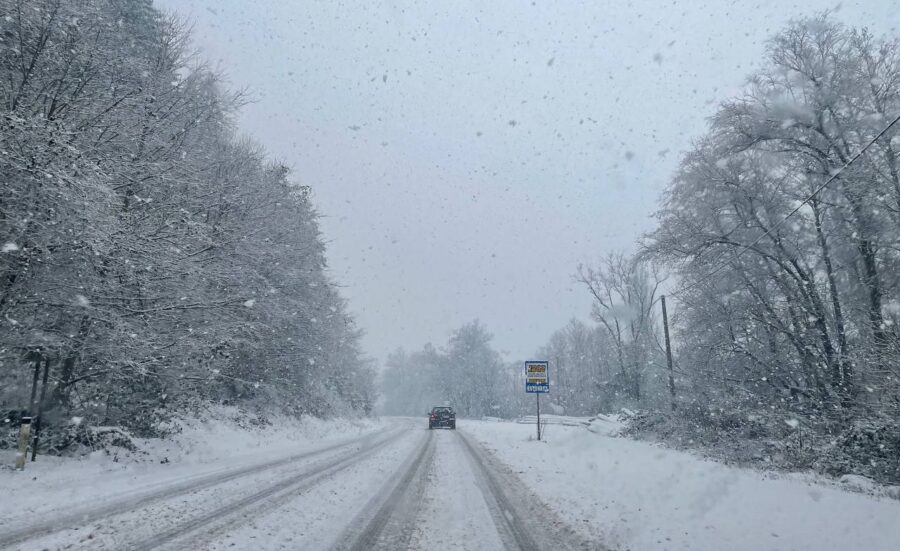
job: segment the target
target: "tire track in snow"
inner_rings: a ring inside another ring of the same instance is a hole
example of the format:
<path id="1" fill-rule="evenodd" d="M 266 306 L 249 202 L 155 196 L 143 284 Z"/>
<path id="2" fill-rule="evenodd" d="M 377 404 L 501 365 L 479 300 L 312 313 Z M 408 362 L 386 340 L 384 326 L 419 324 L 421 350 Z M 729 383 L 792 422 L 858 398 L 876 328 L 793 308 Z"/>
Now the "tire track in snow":
<path id="1" fill-rule="evenodd" d="M 385 485 L 354 520 L 332 548 L 332 551 L 402 550 L 407 549 L 416 525 L 417 515 L 427 484 L 427 474 L 434 458 L 435 440 L 433 431 L 429 431 L 418 450 Z"/>
<path id="2" fill-rule="evenodd" d="M 386 439 L 382 434 L 376 433 L 278 459 L 248 466 L 191 477 L 173 484 L 168 484 L 162 488 L 140 492 L 139 495 L 126 496 L 120 499 L 107 500 L 105 504 L 97 507 L 80 508 L 73 511 L 57 514 L 53 511 L 45 514 L 53 519 L 36 523 L 26 523 L 20 527 L 0 535 L 0 549 L 6 548 L 69 530 L 77 530 L 84 526 L 124 514 L 134 512 L 149 506 L 188 494 L 222 485 L 235 480 L 299 461 L 312 459 L 345 448 L 354 448 L 354 455 L 381 445 L 400 436 L 403 432 L 394 430 Z"/>
<path id="3" fill-rule="evenodd" d="M 296 497 L 297 493 L 303 491 L 367 458 L 402 437 L 406 431 L 396 431 L 366 447 L 361 448 L 336 460 L 326 459 L 296 475 L 281 479 L 261 490 L 190 519 L 158 534 L 128 547 L 135 551 L 145 551 L 165 548 L 173 545 L 177 549 L 194 549 L 202 546 L 201 542 L 192 540 L 203 538 L 202 536 L 232 529 L 239 523 L 244 523 Z M 179 542 L 186 536 L 192 539 L 191 543 Z M 233 517 L 238 513 L 243 513 L 239 521 L 234 521 Z"/>
<path id="4" fill-rule="evenodd" d="M 525 486 L 511 470 L 460 432 L 456 432 L 457 439 L 465 450 L 495 525 L 506 549 L 519 551 L 564 550 L 591 550 L 600 551 L 606 548 L 598 544 L 585 541 L 566 525 L 535 495 Z"/>

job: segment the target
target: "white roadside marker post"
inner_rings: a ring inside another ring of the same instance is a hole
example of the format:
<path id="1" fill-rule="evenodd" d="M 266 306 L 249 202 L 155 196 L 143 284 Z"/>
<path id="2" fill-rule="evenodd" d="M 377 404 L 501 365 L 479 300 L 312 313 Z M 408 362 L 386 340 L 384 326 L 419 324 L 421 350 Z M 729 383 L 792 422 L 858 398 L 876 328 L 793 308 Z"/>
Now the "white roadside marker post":
<path id="1" fill-rule="evenodd" d="M 24 470 L 26 461 L 28 446 L 31 434 L 31 417 L 23 417 L 21 422 L 15 466 L 16 470 Z"/>

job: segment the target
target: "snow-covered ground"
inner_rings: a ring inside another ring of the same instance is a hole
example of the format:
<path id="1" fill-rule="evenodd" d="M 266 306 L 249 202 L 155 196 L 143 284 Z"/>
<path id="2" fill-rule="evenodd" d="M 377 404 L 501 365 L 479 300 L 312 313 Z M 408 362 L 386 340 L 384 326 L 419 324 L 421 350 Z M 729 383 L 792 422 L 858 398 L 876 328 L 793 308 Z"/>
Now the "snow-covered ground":
<path id="1" fill-rule="evenodd" d="M 27 462 L 25 472 L 13 472 L 14 452 L 10 450 L 0 452 L 0 495 L 13 497 L 0 499 L 0 534 L 21 519 L 27 517 L 35 518 L 60 507 L 76 508 L 82 505 L 90 505 L 141 492 L 151 492 L 180 482 L 227 472 L 352 440 L 383 427 L 380 422 L 366 419 L 358 420 L 335 419 L 327 421 L 310 417 L 299 420 L 288 417 L 271 416 L 268 424 L 255 429 L 247 428 L 248 416 L 234 409 L 221 407 L 210 410 L 200 419 L 180 420 L 181 430 L 169 439 L 134 439 L 139 451 L 135 453 L 121 450 L 114 454 L 99 451 L 77 458 L 39 455 L 36 462 Z"/>
<path id="2" fill-rule="evenodd" d="M 0 545 L 16 549 L 392 549 L 429 550 L 562 549 L 821 550 L 838 549 L 895 550 L 900 539 L 900 501 L 849 492 L 815 477 L 772 475 L 727 466 L 646 443 L 615 437 L 622 426 L 615 417 L 548 417 L 543 442 L 534 440 L 535 425 L 515 422 L 458 420 L 458 431 L 426 430 L 424 419 L 388 418 L 378 421 L 334 421 L 277 419 L 259 431 L 237 426 L 234 411 L 219 410 L 201 421 L 189 422 L 173 441 L 139 441 L 146 453 L 136 457 L 97 454 L 81 459 L 42 458 L 22 473 L 0 468 Z"/>
<path id="3" fill-rule="evenodd" d="M 511 472 L 460 431 L 428 430 L 423 419 L 394 418 L 360 425 L 332 422 L 294 427 L 315 436 L 280 445 L 278 453 L 231 455 L 228 443 L 254 449 L 260 436 L 237 431 L 228 422 L 209 422 L 209 435 L 198 426 L 188 427 L 173 445 L 156 443 L 171 461 L 165 464 L 124 460 L 114 464 L 108 458 L 44 461 L 22 474 L 6 470 L 1 474 L 5 499 L 0 510 L 0 546 L 15 549 L 333 549 L 337 550 L 452 549 L 476 551 L 499 549 L 582 549 L 603 547 L 586 543 L 549 510 Z M 202 456 L 174 452 L 188 450 L 202 442 L 211 448 Z M 270 437 L 285 437 L 285 427 L 272 428 Z M 539 516 L 543 523 L 539 526 L 531 521 Z"/>
<path id="4" fill-rule="evenodd" d="M 718 550 L 807 550 L 812 551 L 858 549 L 885 551 L 900 549 L 900 501 L 843 491 L 824 481 L 804 480 L 799 477 L 771 475 L 728 466 L 644 442 L 612 437 L 619 427 L 613 418 L 598 418 L 585 427 L 575 423 L 552 423 L 545 428 L 545 441 L 535 441 L 535 425 L 497 422 L 467 422 L 464 429 L 518 473 L 520 478 L 569 523 L 594 540 L 604 542 L 612 548 L 636 551 L 666 549 Z"/>

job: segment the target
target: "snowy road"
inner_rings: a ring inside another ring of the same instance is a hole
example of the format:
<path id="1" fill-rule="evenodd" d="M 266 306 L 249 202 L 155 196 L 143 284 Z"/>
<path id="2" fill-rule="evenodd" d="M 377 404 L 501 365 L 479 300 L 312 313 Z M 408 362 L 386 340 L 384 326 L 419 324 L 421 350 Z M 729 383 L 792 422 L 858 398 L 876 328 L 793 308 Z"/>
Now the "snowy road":
<path id="1" fill-rule="evenodd" d="M 840 483 L 809 475 L 768 473 L 732 467 L 649 443 L 614 437 L 622 424 L 603 416 L 590 420 L 560 418 L 547 428 L 543 442 L 533 441 L 533 425 L 508 422 L 460 420 L 457 431 L 427 429 L 425 419 L 387 418 L 357 424 L 310 421 L 305 425 L 278 425 L 257 433 L 220 424 L 200 424 L 182 433 L 183 443 L 159 441 L 156 457 L 172 458 L 171 462 L 148 461 L 118 462 L 103 454 L 81 460 L 45 457 L 21 472 L 0 468 L 0 549 L 155 549 L 414 550 L 530 550 L 602 549 L 721 551 L 864 549 L 894 551 L 900 534 L 900 500 L 841 490 Z"/>
<path id="2" fill-rule="evenodd" d="M 514 474 L 466 434 L 463 422 L 459 431 L 427 430 L 420 420 L 398 419 L 388 422 L 384 430 L 317 449 L 251 465 L 203 473 L 135 489 L 129 494 L 100 498 L 93 504 L 80 501 L 72 506 L 43 512 L 37 522 L 34 515 L 6 518 L 0 531 L 0 549 L 215 549 L 235 548 L 359 550 L 368 549 L 524 549 L 597 549 L 601 546 L 584 542 L 531 493 Z"/>

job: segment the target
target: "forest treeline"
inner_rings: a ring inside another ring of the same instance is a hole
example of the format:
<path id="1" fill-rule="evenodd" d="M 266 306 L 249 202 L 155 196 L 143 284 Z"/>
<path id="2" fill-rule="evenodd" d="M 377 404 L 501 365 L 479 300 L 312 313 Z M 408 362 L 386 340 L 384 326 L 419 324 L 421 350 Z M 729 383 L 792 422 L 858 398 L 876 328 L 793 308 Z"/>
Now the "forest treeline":
<path id="1" fill-rule="evenodd" d="M 374 368 L 362 355 L 356 326 L 326 269 L 323 242 L 308 187 L 295 182 L 286 167 L 270 159 L 262 148 L 236 134 L 234 115 L 246 98 L 225 88 L 220 77 L 191 49 L 189 33 L 180 21 L 153 8 L 151 0 L 0 0 L 0 286 L 0 408 L 9 413 L 33 410 L 32 381 L 38 369 L 49 369 L 43 417 L 61 446 L 74 418 L 80 427 L 112 424 L 150 435 L 174 412 L 203 402 L 272 407 L 295 414 L 322 415 L 370 411 Z"/>
<path id="2" fill-rule="evenodd" d="M 576 277 L 593 303 L 592 324 L 575 321 L 556 332 L 535 356 L 550 360 L 553 389 L 547 400 L 568 414 L 589 414 L 630 408 L 644 412 L 633 421 L 631 430 L 687 446 L 703 446 L 729 458 L 813 468 L 833 473 L 858 472 L 883 480 L 900 481 L 900 225 L 900 45 L 896 37 L 879 38 L 864 29 L 848 28 L 826 14 L 793 22 L 769 40 L 765 56 L 739 96 L 724 100 L 710 119 L 707 132 L 693 143 L 661 197 L 657 228 L 642 239 L 636 255 L 609 254 L 594 266 L 581 266 Z M 675 398 L 670 395 L 658 297 L 667 291 L 674 357 Z M 499 384 L 491 407 L 479 411 L 527 412 L 521 386 Z M 501 368 L 507 379 L 521 374 L 521 364 Z"/>

